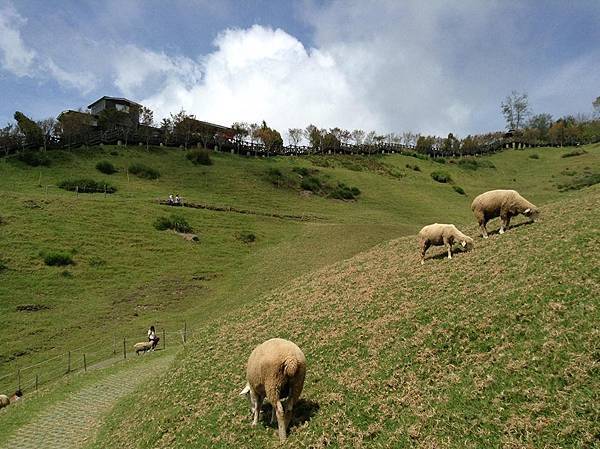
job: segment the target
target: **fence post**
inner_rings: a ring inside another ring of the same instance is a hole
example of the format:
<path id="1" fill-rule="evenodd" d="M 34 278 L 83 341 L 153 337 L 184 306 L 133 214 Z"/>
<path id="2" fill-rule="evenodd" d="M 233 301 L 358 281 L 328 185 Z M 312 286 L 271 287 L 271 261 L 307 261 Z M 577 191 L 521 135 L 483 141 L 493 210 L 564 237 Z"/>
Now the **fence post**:
<path id="1" fill-rule="evenodd" d="M 107 193 L 107 188 L 105 183 L 104 185 L 104 197 L 106 197 Z"/>
<path id="2" fill-rule="evenodd" d="M 71 369 L 71 353 L 72 352 L 68 351 L 68 362 L 67 373 L 70 373 Z"/>
<path id="3" fill-rule="evenodd" d="M 123 341 L 123 351 L 124 359 L 126 359 L 126 339 L 124 336 Z"/>
<path id="4" fill-rule="evenodd" d="M 164 328 L 163 331 L 163 350 L 166 349 L 166 333 Z"/>
<path id="5" fill-rule="evenodd" d="M 38 389 L 38 375 L 36 372 L 35 379 L 35 391 L 39 390 Z"/>
<path id="6" fill-rule="evenodd" d="M 187 341 L 187 324 L 184 320 L 184 345 Z"/>
<path id="7" fill-rule="evenodd" d="M 18 390 L 22 389 L 21 388 L 21 372 L 20 367 L 17 372 L 17 382 Z"/>
<path id="8" fill-rule="evenodd" d="M 116 356 L 116 336 L 113 336 L 113 355 Z"/>
<path id="9" fill-rule="evenodd" d="M 76 191 L 75 189 L 76 193 L 76 196 L 78 196 L 79 190 L 77 185 L 76 187 Z"/>
<path id="10" fill-rule="evenodd" d="M 83 357 L 83 362 L 84 368 L 84 372 L 87 372 L 87 369 L 86 356 L 84 352 Z"/>

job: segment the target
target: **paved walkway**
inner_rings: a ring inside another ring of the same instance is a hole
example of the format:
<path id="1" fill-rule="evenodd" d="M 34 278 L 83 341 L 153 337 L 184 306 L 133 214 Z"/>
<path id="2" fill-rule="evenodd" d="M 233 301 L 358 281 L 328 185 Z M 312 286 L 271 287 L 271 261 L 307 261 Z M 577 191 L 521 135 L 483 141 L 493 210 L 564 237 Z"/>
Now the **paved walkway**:
<path id="1" fill-rule="evenodd" d="M 67 398 L 51 406 L 17 431 L 15 435 L 7 442 L 4 448 L 9 449 L 26 449 L 79 448 L 93 439 L 102 422 L 102 418 L 108 413 L 117 402 L 131 392 L 139 385 L 150 377 L 163 372 L 174 358 L 174 354 L 169 354 L 150 360 L 142 365 L 138 364 L 121 370 L 104 378 L 93 384 L 84 387 Z"/>

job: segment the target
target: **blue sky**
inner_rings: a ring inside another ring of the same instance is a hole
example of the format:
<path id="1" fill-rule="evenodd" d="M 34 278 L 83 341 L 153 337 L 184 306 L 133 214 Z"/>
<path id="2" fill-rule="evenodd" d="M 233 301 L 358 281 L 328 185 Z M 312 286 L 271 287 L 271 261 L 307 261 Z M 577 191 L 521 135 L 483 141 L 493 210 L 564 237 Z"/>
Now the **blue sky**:
<path id="1" fill-rule="evenodd" d="M 237 121 L 266 121 L 281 131 L 314 123 L 322 127 L 360 128 L 384 133 L 409 131 L 444 135 L 451 131 L 459 136 L 504 128 L 499 104 L 513 90 L 528 92 L 533 113 L 548 112 L 558 119 L 561 115 L 591 112 L 591 103 L 600 93 L 600 1 L 425 1 L 236 1 L 183 0 L 166 2 L 153 0 L 63 1 L 0 0 L 0 125 L 10 120 L 17 109 L 37 119 L 56 115 L 64 109 L 83 107 L 102 95 L 125 96 L 151 107 L 159 118 L 183 109 L 204 120 L 227 124 Z"/>

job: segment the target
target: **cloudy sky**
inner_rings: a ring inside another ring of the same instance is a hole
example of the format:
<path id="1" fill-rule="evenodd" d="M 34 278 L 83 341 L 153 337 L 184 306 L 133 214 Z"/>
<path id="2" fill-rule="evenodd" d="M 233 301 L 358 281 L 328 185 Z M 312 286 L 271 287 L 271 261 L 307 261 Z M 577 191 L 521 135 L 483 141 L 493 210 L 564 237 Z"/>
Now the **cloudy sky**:
<path id="1" fill-rule="evenodd" d="M 281 131 L 314 123 L 321 127 L 359 128 L 383 133 L 408 131 L 445 135 L 450 131 L 460 136 L 505 128 L 499 106 L 503 98 L 513 90 L 528 93 L 533 112 L 549 112 L 556 118 L 568 114 L 591 112 L 591 103 L 600 93 L 600 1 L 484 0 L 437 1 L 285 0 L 176 0 L 167 2 L 160 0 L 0 0 L 0 126 L 10 120 L 17 109 L 37 119 L 56 115 L 64 109 L 84 107 L 102 95 L 124 96 L 150 107 L 158 119 L 182 108 L 199 119 L 228 125 L 236 121 L 265 121 Z"/>

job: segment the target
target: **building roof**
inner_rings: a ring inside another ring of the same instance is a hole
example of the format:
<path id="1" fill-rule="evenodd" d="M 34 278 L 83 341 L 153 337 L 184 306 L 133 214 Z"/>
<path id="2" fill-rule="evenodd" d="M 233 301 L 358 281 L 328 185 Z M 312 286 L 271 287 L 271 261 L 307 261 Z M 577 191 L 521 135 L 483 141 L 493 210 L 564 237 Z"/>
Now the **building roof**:
<path id="1" fill-rule="evenodd" d="M 132 101 L 125 98 L 116 97 L 104 96 L 87 106 L 91 109 L 93 106 L 101 101 L 106 100 L 111 100 L 117 102 L 125 103 L 129 105 L 135 105 L 141 107 L 142 105 L 133 101 Z"/>
<path id="2" fill-rule="evenodd" d="M 204 125 L 206 125 L 222 130 L 228 130 L 226 131 L 233 130 L 229 127 L 212 123 L 204 121 L 198 120 L 197 119 L 195 120 Z"/>

